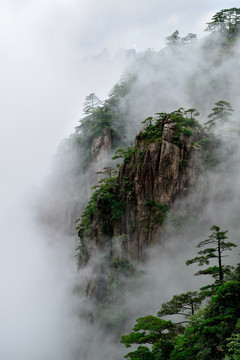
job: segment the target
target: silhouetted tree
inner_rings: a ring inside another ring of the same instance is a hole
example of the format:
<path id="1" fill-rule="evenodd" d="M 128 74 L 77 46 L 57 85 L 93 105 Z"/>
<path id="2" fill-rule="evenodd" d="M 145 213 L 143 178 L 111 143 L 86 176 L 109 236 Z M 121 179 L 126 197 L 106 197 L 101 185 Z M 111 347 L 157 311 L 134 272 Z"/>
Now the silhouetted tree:
<path id="1" fill-rule="evenodd" d="M 197 309 L 199 309 L 200 306 L 204 298 L 204 296 L 196 291 L 192 292 L 193 291 L 189 291 L 189 292 L 178 295 L 173 296 L 172 300 L 168 302 L 162 304 L 162 307 L 158 314 L 159 317 L 163 316 L 174 315 L 184 315 L 182 316 L 188 317 L 194 314 Z"/>
<path id="2" fill-rule="evenodd" d="M 209 117 L 207 118 L 211 119 L 204 124 L 208 129 L 211 129 L 215 127 L 217 122 L 221 122 L 222 123 L 227 122 L 232 114 L 233 110 L 231 104 L 228 102 L 222 100 L 214 104 L 216 105 L 212 110 L 213 112 L 207 116 Z"/>
<path id="3" fill-rule="evenodd" d="M 85 99 L 83 110 L 84 114 L 89 115 L 93 115 L 95 111 L 102 103 L 100 99 L 93 93 L 90 93 Z"/>
<path id="4" fill-rule="evenodd" d="M 218 12 L 212 17 L 211 22 L 207 23 L 207 28 L 204 30 L 213 32 L 218 31 L 224 34 L 229 38 L 233 38 L 237 36 L 240 32 L 240 8 L 231 8 L 229 9 L 224 9 Z"/>
<path id="5" fill-rule="evenodd" d="M 207 245 L 211 245 L 214 247 L 209 247 L 205 249 L 198 252 L 199 256 L 196 257 L 187 261 L 186 266 L 191 264 L 196 263 L 200 266 L 209 265 L 211 259 L 217 259 L 218 263 L 218 266 L 209 267 L 206 269 L 198 271 L 195 275 L 209 275 L 213 276 L 216 280 L 216 284 L 223 284 L 224 278 L 224 274 L 229 273 L 231 266 L 226 266 L 222 264 L 223 252 L 237 246 L 234 242 L 226 242 L 227 237 L 226 235 L 227 231 L 221 231 L 219 226 L 213 225 L 210 229 L 212 232 L 207 239 L 202 241 L 198 243 L 197 248 L 203 247 Z"/>

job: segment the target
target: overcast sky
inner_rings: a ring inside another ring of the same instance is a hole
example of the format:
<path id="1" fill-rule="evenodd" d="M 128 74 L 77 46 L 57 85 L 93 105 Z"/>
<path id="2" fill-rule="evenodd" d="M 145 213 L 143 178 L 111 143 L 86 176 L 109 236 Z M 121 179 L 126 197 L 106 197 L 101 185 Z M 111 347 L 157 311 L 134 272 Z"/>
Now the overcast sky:
<path id="1" fill-rule="evenodd" d="M 124 66 L 121 62 L 82 63 L 82 59 L 86 56 L 100 53 L 103 49 L 107 49 L 113 57 L 119 48 L 135 48 L 139 52 L 149 48 L 159 49 L 164 46 L 164 38 L 178 29 L 182 37 L 191 32 L 196 33 L 199 37 L 204 36 L 205 23 L 220 9 L 237 6 L 236 1 L 228 0 L 200 0 L 196 1 L 182 0 L 161 1 L 157 0 L 118 0 L 1 0 L 0 5 L 0 117 L 1 121 L 0 144 L 0 158 L 3 177 L 8 184 L 18 178 L 18 184 L 37 183 L 39 179 L 44 177 L 49 168 L 58 144 L 73 131 L 80 117 L 84 100 L 89 93 L 94 92 L 103 100 L 119 78 Z"/>
<path id="2" fill-rule="evenodd" d="M 139 51 L 149 48 L 157 49 L 162 46 L 165 37 L 177 29 L 183 34 L 194 32 L 201 36 L 206 22 L 210 20 L 213 14 L 222 9 L 237 6 L 237 2 L 230 0 L 198 0 L 194 1 L 184 0 L 179 1 L 175 0 L 164 1 L 160 0 L 124 0 L 120 1 L 112 0 L 47 0 L 2 0 L 1 21 L 4 27 L 1 36 L 9 45 L 16 47 L 18 42 L 32 39 L 41 46 L 51 46 L 53 51 L 74 47 L 82 53 L 95 53 L 101 51 L 104 47 L 114 52 L 121 47 L 128 48 L 136 46 Z"/>
<path id="3" fill-rule="evenodd" d="M 124 64 L 116 61 L 108 62 L 87 63 L 82 61 L 85 56 L 97 54 L 104 49 L 108 50 L 112 56 L 121 48 L 134 48 L 139 52 L 149 48 L 159 49 L 164 46 L 164 38 L 178 29 L 183 37 L 189 32 L 196 33 L 199 37 L 204 36 L 205 23 L 210 20 L 214 13 L 222 9 L 238 6 L 237 1 L 225 0 L 171 0 L 167 1 L 155 0 L 0 0 L 0 172 L 1 176 L 0 197 L 0 251 L 3 255 L 0 264 L 0 281 L 2 285 L 1 317 L 0 334 L 8 356 L 0 356 L 2 359 L 11 360 L 15 358 L 22 360 L 45 358 L 39 351 L 47 347 L 45 340 L 52 342 L 47 330 L 56 337 L 57 353 L 61 351 L 61 327 L 58 322 L 66 303 L 65 295 L 69 286 L 68 272 L 75 271 L 75 264 L 71 264 L 66 272 L 61 255 L 49 254 L 42 245 L 42 238 L 32 227 L 32 220 L 25 203 L 31 200 L 33 187 L 38 186 L 45 177 L 60 141 L 71 133 L 78 124 L 84 99 L 89 93 L 94 92 L 103 100 L 120 77 Z M 60 355 L 50 359 L 67 359 Z M 19 342 L 15 350 L 13 344 Z M 11 351 L 15 351 L 17 355 L 12 355 Z M 55 264 L 59 257 L 60 264 Z M 25 322 L 27 329 L 22 327 Z M 12 340 L 14 334 L 16 339 Z"/>
<path id="4" fill-rule="evenodd" d="M 136 48 L 137 52 L 149 48 L 160 49 L 164 44 L 164 38 L 178 29 L 183 37 L 190 32 L 203 36 L 205 24 L 217 10 L 237 6 L 236 1 L 228 0 L 199 0 L 195 1 L 183 0 L 179 1 L 175 0 L 164 1 L 160 0 L 118 0 L 1 0 L 0 5 L 0 78 L 0 111 L 2 130 L 1 148 L 8 146 L 8 152 L 16 146 L 25 160 L 40 162 L 35 175 L 39 176 L 49 158 L 54 152 L 60 140 L 72 131 L 80 116 L 83 101 L 86 95 L 93 91 L 104 98 L 118 79 L 122 71 L 121 63 L 104 66 L 104 64 L 88 65 L 81 65 L 81 59 L 88 54 L 96 54 L 107 48 L 113 56 L 119 48 Z"/>
<path id="5" fill-rule="evenodd" d="M 112 56 L 121 48 L 134 48 L 139 52 L 149 48 L 159 49 L 164 46 L 164 38 L 178 29 L 182 37 L 191 32 L 196 33 L 199 37 L 204 36 L 205 23 L 220 9 L 237 6 L 236 1 L 228 0 L 200 0 L 196 1 L 182 0 L 161 1 L 157 0 L 118 0 L 1 0 L 0 5 L 0 115 L 1 122 L 0 145 L 1 168 L 7 180 L 17 178 L 26 184 L 26 177 L 22 175 L 31 169 L 28 180 L 35 182 L 46 173 L 59 142 L 73 131 L 80 118 L 84 97 L 94 91 L 103 101 L 114 84 L 118 81 L 124 65 L 117 61 L 105 64 L 104 62 L 82 64 L 82 60 L 85 56 L 99 53 L 106 48 Z"/>

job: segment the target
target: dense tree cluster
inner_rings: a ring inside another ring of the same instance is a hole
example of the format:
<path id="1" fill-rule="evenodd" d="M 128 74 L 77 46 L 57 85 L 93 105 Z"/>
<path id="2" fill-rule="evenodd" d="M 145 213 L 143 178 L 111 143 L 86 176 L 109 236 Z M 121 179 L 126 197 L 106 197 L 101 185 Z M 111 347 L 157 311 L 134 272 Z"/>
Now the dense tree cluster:
<path id="1" fill-rule="evenodd" d="M 236 246 L 233 242 L 227 242 L 226 231 L 221 231 L 219 227 L 215 225 L 210 228 L 212 232 L 207 239 L 200 242 L 197 246 L 199 248 L 209 245 L 214 246 L 211 248 L 207 247 L 199 252 L 199 256 L 187 261 L 187 265 L 197 262 L 200 266 L 207 264 L 214 258 L 217 260 L 218 265 L 202 270 L 201 274 L 212 275 L 215 281 L 210 285 L 197 291 L 176 295 L 168 302 L 163 304 L 161 309 L 156 316 L 149 315 L 139 318 L 130 334 L 122 336 L 121 341 L 127 348 L 134 344 L 139 344 L 137 350 L 128 353 L 125 358 L 131 360 L 194 360 L 239 359 L 240 348 L 238 342 L 240 335 L 240 265 L 235 269 L 222 265 L 222 253 Z M 171 315 L 183 315 L 185 320 L 181 321 L 173 321 L 161 319 L 162 317 Z M 202 309 L 200 308 L 202 301 L 208 299 L 207 305 Z M 211 288 L 211 291 L 206 292 L 206 288 Z M 181 325 L 186 322 L 188 326 Z"/>
<path id="2" fill-rule="evenodd" d="M 188 260 L 187 265 L 195 263 L 200 266 L 209 265 L 214 259 L 218 262 L 197 272 L 197 275 L 212 275 L 214 282 L 199 291 L 191 291 L 173 296 L 171 300 L 163 304 L 157 316 L 149 315 L 138 319 L 131 333 L 123 336 L 121 341 L 128 348 L 132 345 L 138 346 L 136 350 L 130 352 L 124 357 L 130 360 L 214 360 L 218 359 L 235 360 L 240 358 L 240 265 L 233 269 L 228 265 L 223 265 L 222 261 L 223 253 L 236 245 L 231 242 L 227 242 L 226 231 L 222 231 L 215 224 L 208 239 L 204 240 L 198 244 L 199 252 L 195 258 Z M 87 96 L 83 108 L 83 115 L 74 133 L 62 144 L 62 151 L 66 152 L 72 148 L 79 150 L 83 156 L 83 170 L 86 170 L 91 161 L 91 148 L 93 139 L 103 134 L 104 129 L 109 128 L 112 134 L 114 151 L 120 144 L 128 147 L 116 151 L 115 158 L 121 158 L 127 163 L 136 150 L 130 143 L 126 129 L 130 110 L 129 97 L 133 90 L 137 97 L 139 92 L 149 94 L 152 90 L 151 85 L 156 91 L 160 91 L 158 84 L 148 85 L 143 89 L 138 89 L 136 85 L 137 73 L 133 68 L 126 72 L 120 81 L 114 86 L 107 99 L 103 103 L 93 92 Z M 98 186 L 82 216 L 81 222 L 78 226 L 79 231 L 82 226 L 89 228 L 91 215 L 95 212 L 97 197 L 101 194 L 104 212 L 108 206 L 110 220 L 118 220 L 124 210 L 124 205 L 119 198 L 119 190 L 113 171 L 110 167 L 106 171 L 109 177 Z M 206 30 L 212 33 L 221 33 L 226 41 L 219 46 L 219 53 L 226 51 L 226 45 L 230 46 L 240 33 L 240 9 L 236 8 L 222 10 L 214 15 Z M 205 124 L 206 137 L 195 145 L 201 147 L 207 163 L 212 166 L 216 163 L 216 159 L 212 154 L 209 133 L 218 126 L 226 123 L 232 114 L 233 110 L 229 102 L 222 100 L 216 102 Z M 198 111 L 194 108 L 185 110 L 181 108 L 168 115 L 175 121 L 178 133 L 173 142 L 178 146 L 180 134 L 192 136 L 194 126 L 198 126 L 195 117 L 199 115 Z M 149 49 L 145 52 L 138 55 L 134 66 L 147 73 L 148 67 L 155 65 L 158 72 L 161 60 L 164 56 L 164 51 L 157 52 Z M 147 141 L 158 141 L 161 137 L 161 128 L 155 124 L 164 117 L 166 113 L 159 113 L 155 118 L 149 117 L 143 121 L 144 127 L 142 134 Z M 196 39 L 196 35 L 191 33 L 182 38 L 177 30 L 166 38 L 167 49 L 174 50 L 190 44 Z M 201 77 L 206 75 L 206 69 L 202 68 L 189 85 L 189 91 L 194 92 L 194 88 Z M 214 78 L 211 92 L 219 79 Z M 164 320 L 165 316 L 172 316 L 174 320 Z M 217 62 L 214 53 L 212 58 L 215 66 Z M 82 249 L 80 243 L 77 249 L 80 255 Z M 204 308 L 200 309 L 204 300 L 207 304 Z M 148 202 L 149 208 L 157 205 Z M 201 95 L 196 91 L 196 97 Z M 118 191 L 113 194 L 115 187 Z M 206 100 L 208 93 L 204 94 Z M 197 107 L 197 101 L 193 102 Z M 178 320 L 174 321 L 176 315 Z"/>
<path id="3" fill-rule="evenodd" d="M 190 33 L 186 36 L 184 37 L 180 37 L 179 32 L 178 30 L 175 30 L 171 35 L 165 38 L 167 46 L 185 45 L 190 43 L 193 41 L 197 38 L 197 35 L 192 33 Z"/>
<path id="4" fill-rule="evenodd" d="M 83 116 L 79 121 L 79 125 L 75 127 L 75 132 L 61 144 L 59 153 L 66 152 L 73 148 L 81 153 L 83 160 L 83 168 L 86 169 L 91 161 L 91 147 L 93 139 L 103 134 L 105 128 L 110 129 L 113 137 L 113 149 L 120 145 L 131 145 L 135 131 L 130 135 L 126 125 L 129 121 L 131 117 L 131 102 L 133 99 L 133 91 L 136 98 L 142 94 L 143 90 L 136 86 L 139 74 L 136 69 L 141 68 L 148 73 L 148 67 L 152 68 L 152 64 L 160 64 L 164 57 L 164 50 L 159 52 L 149 49 L 138 55 L 134 64 L 126 70 L 121 79 L 113 88 L 110 92 L 108 98 L 102 102 L 93 92 L 86 97 L 83 107 Z M 229 45 L 233 37 L 236 38 L 239 33 L 240 25 L 240 8 L 223 9 L 214 15 L 211 22 L 207 24 L 207 30 L 213 32 L 219 32 L 222 34 L 228 34 Z M 209 117 L 209 119 L 206 123 L 206 129 L 211 130 L 220 122 L 225 122 L 230 116 L 233 111 L 229 102 L 221 100 L 216 105 Z M 196 38 L 196 34 L 190 33 L 185 36 L 181 37 L 177 29 L 165 39 L 167 46 L 165 49 L 178 49 L 192 43 Z M 189 109 L 191 117 L 197 115 L 194 109 Z M 147 93 L 150 89 L 143 89 Z"/>
<path id="5" fill-rule="evenodd" d="M 227 36 L 227 38 L 232 39 L 230 38 L 235 38 L 239 35 L 240 31 L 240 9 L 238 8 L 232 8 L 228 9 L 224 9 L 216 13 L 213 17 L 211 22 L 207 23 L 207 26 L 206 31 L 215 32 L 221 32 L 222 34 Z"/>

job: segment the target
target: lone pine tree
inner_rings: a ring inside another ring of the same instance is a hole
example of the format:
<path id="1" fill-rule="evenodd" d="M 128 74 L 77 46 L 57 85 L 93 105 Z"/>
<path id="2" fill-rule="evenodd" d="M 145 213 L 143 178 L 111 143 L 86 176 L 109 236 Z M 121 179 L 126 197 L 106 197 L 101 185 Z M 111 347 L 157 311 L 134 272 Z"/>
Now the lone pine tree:
<path id="1" fill-rule="evenodd" d="M 213 225 L 210 230 L 213 231 L 206 240 L 200 241 L 196 247 L 201 248 L 208 245 L 212 245 L 214 247 L 209 247 L 199 251 L 198 254 L 201 255 L 187 261 L 185 265 L 189 265 L 197 262 L 198 266 L 209 265 L 211 259 L 216 259 L 218 263 L 218 266 L 212 266 L 207 268 L 203 270 L 198 271 L 195 275 L 211 275 L 215 280 L 215 285 L 223 284 L 224 280 L 224 275 L 230 272 L 231 266 L 227 265 L 223 265 L 222 260 L 223 256 L 224 257 L 228 255 L 223 255 L 223 252 L 230 250 L 238 245 L 232 242 L 226 242 L 227 237 L 226 235 L 227 231 L 221 231 L 219 226 Z"/>

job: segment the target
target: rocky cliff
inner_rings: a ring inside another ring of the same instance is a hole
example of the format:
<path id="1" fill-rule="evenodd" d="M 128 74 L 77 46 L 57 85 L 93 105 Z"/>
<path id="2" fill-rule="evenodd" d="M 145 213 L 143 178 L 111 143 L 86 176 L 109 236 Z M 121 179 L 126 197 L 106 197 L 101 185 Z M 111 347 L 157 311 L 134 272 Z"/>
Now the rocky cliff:
<path id="1" fill-rule="evenodd" d="M 111 331 L 116 331 L 116 323 L 119 329 L 123 328 L 126 320 L 127 314 L 122 295 L 128 286 L 127 279 L 135 274 L 137 261 L 146 259 L 148 249 L 151 245 L 161 241 L 165 226 L 164 222 L 171 207 L 177 200 L 193 190 L 203 165 L 212 161 L 211 154 L 213 143 L 196 120 L 191 115 L 187 117 L 186 113 L 181 109 L 169 114 L 159 113 L 155 119 L 151 118 L 145 119 L 145 128 L 136 135 L 135 146 L 130 146 L 125 149 L 118 149 L 115 154 L 114 159 L 123 159 L 117 170 L 108 167 L 108 178 L 101 180 L 95 189 L 86 208 L 79 220 L 78 229 L 79 240 L 78 253 L 79 267 L 91 263 L 92 275 L 87 276 L 85 284 L 85 292 L 91 303 L 97 305 L 86 315 L 91 321 L 97 318 L 101 325 Z M 181 216 L 186 209 L 180 208 Z M 124 317 L 119 309 L 124 309 Z"/>
<path id="2" fill-rule="evenodd" d="M 184 196 L 195 185 L 202 162 L 202 150 L 200 143 L 204 136 L 202 129 L 195 120 L 189 118 L 187 122 L 180 122 L 174 113 L 173 119 L 168 115 L 161 115 L 153 126 L 151 122 L 145 129 L 137 134 L 134 147 L 129 147 L 125 150 L 119 149 L 116 157 L 123 157 L 123 161 L 119 168 L 118 175 L 110 177 L 102 182 L 94 193 L 82 217 L 79 227 L 80 247 L 80 263 L 86 264 L 95 250 L 106 250 L 111 258 L 130 261 L 145 258 L 145 249 L 155 241 L 154 235 L 161 229 L 168 210 L 178 197 Z"/>

